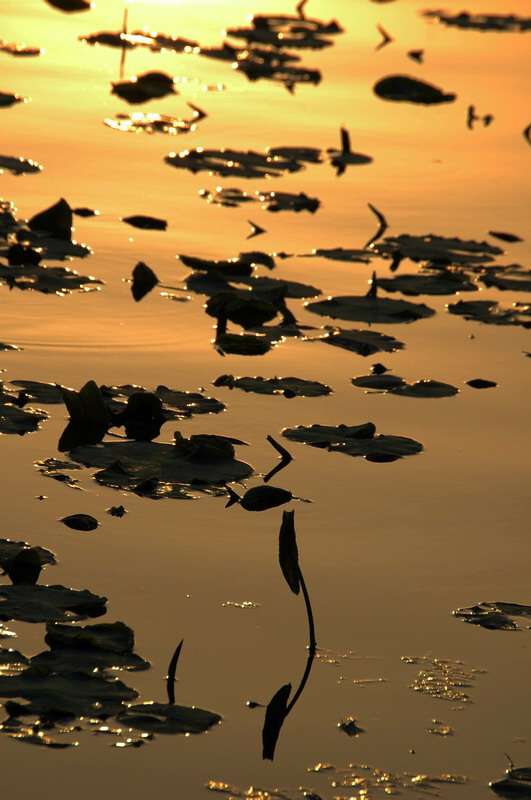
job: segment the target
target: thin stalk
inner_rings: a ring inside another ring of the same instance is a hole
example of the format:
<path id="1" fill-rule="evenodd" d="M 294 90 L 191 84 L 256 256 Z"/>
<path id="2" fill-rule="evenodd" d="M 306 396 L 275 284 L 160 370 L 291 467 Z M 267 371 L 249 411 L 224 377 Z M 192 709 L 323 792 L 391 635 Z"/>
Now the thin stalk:
<path id="1" fill-rule="evenodd" d="M 315 631 L 312 607 L 306 585 L 301 571 L 299 566 L 299 579 L 305 603 L 307 613 L 309 630 L 309 637 L 308 656 L 305 669 L 298 688 L 290 702 L 286 708 L 285 716 L 287 716 L 290 712 L 302 693 L 309 677 L 316 652 L 316 646 Z"/>

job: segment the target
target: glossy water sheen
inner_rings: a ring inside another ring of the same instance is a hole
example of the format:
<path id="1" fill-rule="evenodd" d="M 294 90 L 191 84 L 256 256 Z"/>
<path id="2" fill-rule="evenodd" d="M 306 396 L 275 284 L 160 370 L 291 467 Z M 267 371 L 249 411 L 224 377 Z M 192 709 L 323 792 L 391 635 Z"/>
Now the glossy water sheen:
<path id="1" fill-rule="evenodd" d="M 429 23 L 418 14 L 427 4 L 412 0 L 380 5 L 363 0 L 310 1 L 307 13 L 320 18 L 336 17 L 347 30 L 328 51 L 304 53 L 302 61 L 324 73 L 320 87 L 300 87 L 294 96 L 267 82 L 249 83 L 225 64 L 189 55 L 128 53 L 125 75 L 158 69 L 189 80 L 178 95 L 136 109 L 184 116 L 189 100 L 209 113 L 195 133 L 178 137 L 121 134 L 102 125 L 103 118 L 132 109 L 109 92 L 109 82 L 118 78 L 119 52 L 80 44 L 77 35 L 120 28 L 123 4 L 109 0 L 88 13 L 66 15 L 37 0 L 0 1 L 3 39 L 46 48 L 40 59 L 15 59 L 1 52 L 1 89 L 32 97 L 31 103 L 2 110 L 1 153 L 34 159 L 45 166 L 41 175 L 0 176 L 1 193 L 27 218 L 64 196 L 71 205 L 99 208 L 101 217 L 76 220 L 76 238 L 93 246 L 94 256 L 73 265 L 106 281 L 103 291 L 60 298 L 1 289 L 2 339 L 25 349 L 1 354 L 6 379 L 37 379 L 79 388 L 87 380 L 195 390 L 200 386 L 229 405 L 226 413 L 165 426 L 162 439 L 171 441 L 172 431 L 222 433 L 250 442 L 238 454 L 263 474 L 278 458 L 264 438 L 299 424 L 375 423 L 379 432 L 409 436 L 425 444 L 425 453 L 390 464 L 376 464 L 290 443 L 295 460 L 273 483 L 315 502 L 294 504 L 301 566 L 313 601 L 318 647 L 355 656 L 334 666 L 318 659 L 306 690 L 284 726 L 273 763 L 261 761 L 262 709 L 247 710 L 246 700 L 266 703 L 283 683 L 297 683 L 305 664 L 306 624 L 302 599 L 290 594 L 276 560 L 281 509 L 251 515 L 219 498 L 157 502 L 96 487 L 86 476 L 82 494 L 38 475 L 32 462 L 55 454 L 65 409 L 47 406 L 53 416 L 36 435 L 2 437 L 2 535 L 52 548 L 61 564 L 45 573 L 46 581 L 87 589 L 109 597 L 107 620 L 123 620 L 135 630 L 137 652 L 152 662 L 152 670 L 126 678 L 146 699 L 164 700 L 166 667 L 179 639 L 185 638 L 178 669 L 177 702 L 209 708 L 225 717 L 220 727 L 201 737 L 160 737 L 140 750 L 111 749 L 105 737 L 83 738 L 82 746 L 69 752 L 27 748 L 2 736 L 2 785 L 12 796 L 204 798 L 207 780 L 290 790 L 312 785 L 323 798 L 359 796 L 355 789 L 332 789 L 325 776 L 305 772 L 316 762 L 363 763 L 395 772 L 468 775 L 468 786 L 439 786 L 440 797 L 472 799 L 489 796 L 488 780 L 502 776 L 508 752 L 517 766 L 529 764 L 529 633 L 487 631 L 452 618 L 451 610 L 485 600 L 529 603 L 528 520 L 529 368 L 529 331 L 475 324 L 445 313 L 446 298 L 422 298 L 438 315 L 411 325 L 376 327 L 406 342 L 406 350 L 365 359 L 338 349 L 291 339 L 263 358 L 221 357 L 211 348 L 212 318 L 203 314 L 201 295 L 186 304 L 170 303 L 154 291 L 137 306 L 124 282 L 139 259 L 149 264 L 162 282 L 175 286 L 186 273 L 176 253 L 225 259 L 249 248 L 305 254 L 315 247 L 362 247 L 377 227 L 367 202 L 386 213 L 390 235 L 434 233 L 483 240 L 490 229 L 529 235 L 529 146 L 520 133 L 531 121 L 525 102 L 529 71 L 529 34 L 463 32 Z M 338 146 L 340 125 L 350 129 L 353 149 L 375 158 L 371 165 L 349 167 L 339 179 L 326 163 L 275 181 L 243 181 L 173 170 L 162 161 L 167 152 L 192 147 Z M 217 44 L 223 27 L 244 24 L 246 13 L 292 12 L 289 3 L 197 2 L 138 2 L 131 5 L 128 23 Z M 400 661 L 405 655 L 452 659 L 484 669 L 469 691 L 474 702 L 463 709 L 408 689 L 421 667 Z M 316 216 L 211 207 L 197 193 L 220 186 L 308 193 L 323 202 Z M 279 275 L 318 285 L 326 295 L 363 293 L 373 267 L 316 259 L 279 261 Z M 453 399 L 427 400 L 366 394 L 349 382 L 379 360 L 409 381 L 431 377 L 462 389 Z M 221 373 L 270 377 L 293 375 L 333 386 L 330 397 L 285 400 L 209 386 Z M 397 72 L 421 77 L 459 96 L 455 104 L 427 107 L 382 102 L 370 91 L 377 79 Z M 56 521 L 73 512 L 93 514 L 102 524 L 93 534 L 70 531 Z M 138 213 L 167 219 L 167 233 L 135 230 L 118 220 Z M 42 650 L 42 626 L 18 625 L 18 647 L 29 655 Z M 487 0 L 475 11 L 529 13 L 529 3 Z M 509 246 L 501 263 L 529 264 L 529 241 Z M 495 116 L 491 127 L 466 130 L 466 107 Z M 350 739 L 336 725 L 352 715 L 367 733 Z M 527 297 L 491 289 L 478 294 L 507 304 Z M 317 325 L 330 323 L 290 302 L 300 322 Z M 477 392 L 463 383 L 477 377 L 495 380 L 499 387 Z M 455 729 L 451 738 L 428 734 L 435 718 Z M 376 53 L 378 22 L 396 42 Z M 269 231 L 247 243 L 248 217 Z M 129 513 L 121 519 L 108 516 L 104 509 L 123 502 Z M 416 65 L 405 53 L 424 47 L 425 65 Z M 199 86 L 219 83 L 225 91 L 203 92 Z"/>

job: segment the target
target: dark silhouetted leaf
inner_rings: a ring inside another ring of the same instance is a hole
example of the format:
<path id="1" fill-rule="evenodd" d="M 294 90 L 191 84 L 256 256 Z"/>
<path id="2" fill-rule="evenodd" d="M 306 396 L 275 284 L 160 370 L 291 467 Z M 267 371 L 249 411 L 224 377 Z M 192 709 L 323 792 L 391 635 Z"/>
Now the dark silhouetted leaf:
<path id="1" fill-rule="evenodd" d="M 62 387 L 62 392 L 64 401 L 72 421 L 92 425 L 97 428 L 103 427 L 107 428 L 109 424 L 109 414 L 103 397 L 96 383 L 91 379 L 78 392 L 73 390 Z"/>
<path id="2" fill-rule="evenodd" d="M 131 288 L 134 300 L 138 302 L 158 284 L 158 279 L 154 272 L 144 262 L 139 262 L 133 270 L 132 277 L 133 278 Z"/>
<path id="3" fill-rule="evenodd" d="M 81 531 L 87 532 L 97 529 L 99 522 L 93 517 L 86 514 L 74 514 L 60 519 L 61 522 L 71 529 Z"/>
<path id="4" fill-rule="evenodd" d="M 287 703 L 292 688 L 291 684 L 286 684 L 279 689 L 273 697 L 266 708 L 264 725 L 262 732 L 262 740 L 263 746 L 262 755 L 263 759 L 273 760 L 277 741 L 287 713 Z"/>
<path id="5" fill-rule="evenodd" d="M 67 201 L 61 198 L 56 204 L 30 218 L 28 222 L 28 227 L 33 231 L 51 236 L 57 239 L 71 242 L 72 211 Z"/>
<path id="6" fill-rule="evenodd" d="M 87 590 L 73 590 L 59 585 L 51 586 L 32 586 L 23 584 L 15 586 L 0 586 L 0 619 L 5 621 L 13 619 L 30 622 L 66 621 L 77 618 L 96 617 L 103 615 L 106 611 L 105 605 L 107 599 L 93 594 Z"/>
<path id="7" fill-rule="evenodd" d="M 465 383 L 473 388 L 478 389 L 492 388 L 497 386 L 497 383 L 493 381 L 478 378 L 467 381 Z"/>
<path id="8" fill-rule="evenodd" d="M 143 215 L 134 215 L 122 219 L 122 221 L 136 228 L 147 230 L 166 230 L 167 226 L 167 221 L 164 220 Z"/>
<path id="9" fill-rule="evenodd" d="M 142 704 L 131 706 L 119 714 L 117 718 L 121 722 L 135 729 L 163 734 L 199 734 L 204 732 L 221 721 L 221 717 L 217 714 L 195 707 L 185 707 L 172 704 L 164 704 L 153 702 L 148 702 Z"/>
<path id="10" fill-rule="evenodd" d="M 375 84 L 373 90 L 376 95 L 384 99 L 394 101 L 405 101 L 418 104 L 429 105 L 455 101 L 456 95 L 452 93 L 447 93 L 435 86 L 423 81 L 403 75 L 394 75 L 382 79 Z"/>
<path id="11" fill-rule="evenodd" d="M 294 511 L 284 511 L 279 536 L 279 562 L 284 576 L 292 592 L 298 596 L 300 589 L 300 569 L 298 561 L 298 553 L 294 523 Z"/>
<path id="12" fill-rule="evenodd" d="M 24 548 L 15 556 L 7 568 L 6 573 L 14 585 L 23 584 L 36 585 L 41 571 L 41 556 L 39 552 L 36 548 Z"/>
<path id="13" fill-rule="evenodd" d="M 168 667 L 167 680 L 167 684 L 168 703 L 172 706 L 175 702 L 175 678 L 177 665 L 183 645 L 183 640 L 181 640 L 177 646 L 173 654 Z"/>

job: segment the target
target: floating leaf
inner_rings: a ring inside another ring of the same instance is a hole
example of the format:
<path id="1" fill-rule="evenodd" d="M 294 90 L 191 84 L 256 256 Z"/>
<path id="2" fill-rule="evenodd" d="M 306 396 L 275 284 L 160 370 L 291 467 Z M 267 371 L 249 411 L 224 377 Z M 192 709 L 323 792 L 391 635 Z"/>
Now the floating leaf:
<path id="1" fill-rule="evenodd" d="M 444 295 L 453 294 L 464 291 L 478 291 L 477 285 L 459 271 L 445 269 L 427 274 L 408 275 L 404 274 L 391 278 L 378 278 L 378 286 L 389 292 L 398 291 L 405 295 L 416 296 L 421 294 L 436 295 Z"/>
<path id="2" fill-rule="evenodd" d="M 360 376 L 352 379 L 351 382 L 354 386 L 380 391 L 392 390 L 405 384 L 405 381 L 401 377 L 392 375 L 382 374 L 370 374 L 372 375 Z"/>
<path id="3" fill-rule="evenodd" d="M 495 381 L 487 380 L 478 378 L 467 381 L 466 380 L 466 384 L 476 389 L 494 388 L 498 385 Z"/>
<path id="4" fill-rule="evenodd" d="M 527 798 L 531 797 L 531 767 L 515 768 L 512 767 L 506 771 L 506 775 L 503 779 L 489 783 L 489 787 L 498 795 L 505 798 Z"/>
<path id="5" fill-rule="evenodd" d="M 434 380 L 423 379 L 412 384 L 403 383 L 389 390 L 389 392 L 396 395 L 419 398 L 440 398 L 455 396 L 459 391 L 456 387 L 450 384 Z"/>
<path id="6" fill-rule="evenodd" d="M 277 691 L 269 703 L 266 709 L 265 718 L 262 734 L 263 749 L 262 754 L 263 759 L 273 760 L 277 741 L 283 724 L 287 714 L 287 702 L 292 688 L 291 684 L 286 684 Z"/>
<path id="7" fill-rule="evenodd" d="M 324 316 L 354 321 L 375 322 L 380 324 L 399 323 L 408 323 L 419 319 L 433 316 L 436 311 L 423 304 L 415 304 L 407 301 L 369 296 L 337 296 L 322 301 L 318 301 L 306 304 L 307 310 Z"/>
<path id="8" fill-rule="evenodd" d="M 13 562 L 20 553 L 29 549 L 39 555 L 39 562 L 41 566 L 46 565 L 53 565 L 57 563 L 53 552 L 38 546 L 34 547 L 25 542 L 17 542 L 10 540 L 0 539 L 0 567 L 7 572 Z"/>
<path id="9" fill-rule="evenodd" d="M 306 337 L 307 341 L 314 342 L 318 341 L 350 351 L 365 357 L 381 351 L 386 352 L 393 352 L 403 348 L 404 344 L 392 336 L 375 331 L 369 330 L 357 330 L 353 329 L 349 330 L 340 328 L 329 328 L 323 336 L 310 337 Z"/>
<path id="10" fill-rule="evenodd" d="M 60 521 L 68 527 L 74 530 L 88 532 L 96 529 L 99 523 L 95 518 L 90 515 L 84 514 L 73 514 L 60 519 Z"/>
<path id="11" fill-rule="evenodd" d="M 144 262 L 138 262 L 133 270 L 132 277 L 133 279 L 131 289 L 134 300 L 138 302 L 158 284 L 158 279 L 154 272 Z"/>
<path id="12" fill-rule="evenodd" d="M 221 717 L 217 714 L 195 707 L 187 707 L 171 704 L 165 704 L 153 702 L 149 702 L 131 706 L 117 715 L 117 720 L 133 728 L 163 734 L 198 734 L 203 733 L 221 721 Z"/>
<path id="13" fill-rule="evenodd" d="M 62 387 L 55 383 L 50 383 L 28 380 L 13 380 L 9 382 L 15 386 L 20 388 L 30 401 L 34 401 L 46 404 L 59 404 L 63 402 Z"/>
<path id="14" fill-rule="evenodd" d="M 134 227 L 145 230 L 167 230 L 167 221 L 149 216 L 141 215 L 134 215 L 122 219 L 122 221 Z"/>
<path id="15" fill-rule="evenodd" d="M 353 456 L 366 456 L 381 455 L 399 457 L 416 454 L 422 451 L 422 444 L 406 437 L 390 435 L 375 435 L 376 428 L 372 422 L 355 426 L 349 426 L 342 424 L 335 427 L 315 424 L 311 426 L 298 426 L 294 428 L 287 428 L 282 431 L 282 435 L 291 440 L 304 443 L 316 447 Z"/>
<path id="16" fill-rule="evenodd" d="M 531 19 L 512 14 L 472 14 L 464 11 L 456 14 L 438 10 L 437 11 L 427 10 L 422 12 L 425 17 L 432 18 L 446 26 L 455 27 L 466 30 L 521 32 L 531 29 Z"/>
<path id="17" fill-rule="evenodd" d="M 294 511 L 284 511 L 279 536 L 279 562 L 284 576 L 292 592 L 298 596 L 300 589 L 300 569 L 298 561 L 298 552 L 294 524 Z"/>
<path id="18" fill-rule="evenodd" d="M 97 617 L 106 613 L 105 605 L 107 599 L 93 594 L 87 590 L 73 590 L 59 585 L 47 586 L 40 586 L 18 585 L 16 586 L 0 586 L 0 620 L 18 620 L 30 622 L 65 621 L 73 617 L 79 619 L 89 617 Z"/>
<path id="19" fill-rule="evenodd" d="M 294 377 L 280 378 L 244 377 L 235 377 L 231 375 L 221 375 L 212 383 L 216 386 L 225 386 L 230 389 L 239 388 L 246 392 L 252 392 L 260 394 L 272 395 L 276 394 L 291 398 L 298 396 L 303 397 L 314 397 L 327 395 L 331 393 L 331 388 L 317 381 L 309 381 Z"/>
<path id="20" fill-rule="evenodd" d="M 531 328 L 531 305 L 522 303 L 515 303 L 510 307 L 505 309 L 495 301 L 491 300 L 483 300 L 479 301 L 459 301 L 454 304 L 450 304 L 446 307 L 450 313 L 463 316 L 465 319 L 486 324 L 501 325 L 517 325 L 527 328 Z"/>
<path id="21" fill-rule="evenodd" d="M 452 93 L 447 93 L 435 86 L 424 81 L 403 75 L 393 75 L 382 79 L 375 84 L 373 90 L 376 95 L 384 99 L 394 101 L 404 101 L 419 104 L 430 105 L 456 101 L 456 95 Z"/>
<path id="22" fill-rule="evenodd" d="M 483 602 L 477 605 L 467 608 L 461 608 L 453 612 L 454 616 L 458 617 L 471 624 L 476 624 L 488 629 L 513 630 L 519 630 L 520 628 L 516 622 L 510 617 L 531 617 L 531 606 L 512 603 L 500 602 Z"/>
<path id="23" fill-rule="evenodd" d="M 24 584 L 33 585 L 37 583 L 41 570 L 41 556 L 38 548 L 24 548 L 16 555 L 6 569 L 6 573 L 14 585 Z"/>

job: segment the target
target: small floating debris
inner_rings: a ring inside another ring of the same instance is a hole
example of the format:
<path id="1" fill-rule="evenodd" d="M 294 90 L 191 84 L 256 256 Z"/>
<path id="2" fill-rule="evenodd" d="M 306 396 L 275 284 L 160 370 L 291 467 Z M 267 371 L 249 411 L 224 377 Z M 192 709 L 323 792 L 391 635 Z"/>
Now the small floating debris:
<path id="1" fill-rule="evenodd" d="M 418 63 L 423 64 L 424 62 L 424 49 L 415 49 L 407 52 L 407 56 Z"/>
<path id="2" fill-rule="evenodd" d="M 87 514 L 74 514 L 62 518 L 58 520 L 68 527 L 74 530 L 86 532 L 95 530 L 99 524 L 95 518 Z"/>
<path id="3" fill-rule="evenodd" d="M 364 729 L 358 726 L 356 718 L 350 717 L 345 720 L 342 720 L 337 726 L 341 732 L 346 733 L 349 737 L 356 736 L 364 732 Z"/>
<path id="4" fill-rule="evenodd" d="M 31 174 L 37 174 L 43 169 L 42 165 L 31 159 L 25 159 L 21 157 L 15 157 L 3 155 L 0 155 L 0 175 L 5 169 L 14 175 Z"/>
<path id="5" fill-rule="evenodd" d="M 474 105 L 469 105 L 467 111 L 467 128 L 472 131 L 476 122 L 482 122 L 484 127 L 487 127 L 493 122 L 494 118 L 492 114 L 488 114 L 481 116 L 476 113 L 476 109 Z"/>
<path id="6" fill-rule="evenodd" d="M 456 27 L 466 30 L 491 31 L 504 32 L 523 32 L 531 29 L 531 18 L 520 17 L 514 14 L 472 14 L 464 11 L 457 14 L 453 14 L 439 10 L 428 10 L 421 12 L 423 16 L 436 21 L 448 27 Z"/>
<path id="7" fill-rule="evenodd" d="M 453 93 L 447 93 L 435 86 L 426 82 L 404 75 L 393 75 L 382 79 L 375 84 L 373 88 L 374 93 L 383 99 L 398 102 L 410 102 L 415 104 L 432 105 L 456 101 L 456 95 Z"/>
<path id="8" fill-rule="evenodd" d="M 450 736 L 454 734 L 454 730 L 447 724 L 443 723 L 436 719 L 432 719 L 432 727 L 428 728 L 427 732 L 431 734 L 440 736 L 445 737 Z"/>
<path id="9" fill-rule="evenodd" d="M 165 231 L 167 228 L 167 221 L 165 220 L 143 215 L 134 215 L 125 218 L 121 218 L 122 221 L 134 227 L 144 230 L 161 230 Z"/>
<path id="10" fill-rule="evenodd" d="M 248 219 L 247 221 L 250 227 L 250 232 L 246 238 L 248 240 L 253 238 L 259 235 L 267 233 L 267 231 L 262 227 Z"/>
<path id="11" fill-rule="evenodd" d="M 335 426 L 329 426 L 317 424 L 309 426 L 298 426 L 294 428 L 286 428 L 282 431 L 282 435 L 290 440 L 333 452 L 337 452 L 352 456 L 371 456 L 375 455 L 392 456 L 397 458 L 417 454 L 423 450 L 422 444 L 412 439 L 401 436 L 376 434 L 376 427 L 373 423 L 369 422 L 359 425 L 349 426 L 342 424 Z"/>
<path id="12" fill-rule="evenodd" d="M 122 518 L 127 512 L 124 506 L 120 505 L 121 506 L 111 506 L 107 511 L 110 515 L 115 517 Z"/>
<path id="13" fill-rule="evenodd" d="M 493 388 L 498 385 L 496 382 L 489 380 L 478 378 L 467 381 L 466 380 L 466 384 L 476 389 L 480 389 Z"/>
<path id="14" fill-rule="evenodd" d="M 394 41 L 394 38 L 378 23 L 376 26 L 378 32 L 382 38 L 381 40 L 375 48 L 375 51 L 378 51 Z"/>
<path id="15" fill-rule="evenodd" d="M 330 158 L 330 164 L 336 168 L 336 176 L 341 176 L 349 165 L 360 165 L 372 163 L 373 159 L 369 156 L 363 154 L 352 152 L 349 132 L 344 128 L 340 128 L 341 146 L 341 151 L 333 148 L 326 150 Z"/>

